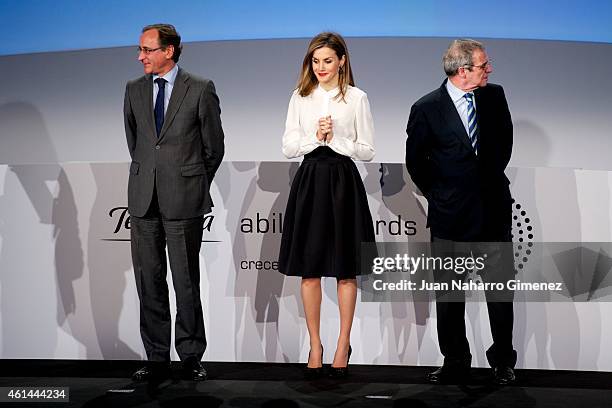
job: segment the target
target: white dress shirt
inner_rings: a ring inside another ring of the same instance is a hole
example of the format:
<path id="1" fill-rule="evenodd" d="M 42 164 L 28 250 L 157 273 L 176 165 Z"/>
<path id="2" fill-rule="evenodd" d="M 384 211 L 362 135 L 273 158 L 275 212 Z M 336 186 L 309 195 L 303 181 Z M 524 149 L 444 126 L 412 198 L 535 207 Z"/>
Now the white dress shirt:
<path id="1" fill-rule="evenodd" d="M 452 100 L 461 119 L 467 134 L 469 135 L 468 114 L 467 110 L 468 106 L 467 101 L 464 96 L 467 92 L 464 91 L 455 86 L 449 79 L 446 84 L 447 91 Z M 475 111 L 476 109 L 476 102 L 473 91 L 472 93 L 472 99 L 474 106 Z"/>
<path id="2" fill-rule="evenodd" d="M 168 72 L 161 77 L 166 80 L 167 82 L 164 87 L 164 114 L 166 113 L 175 81 L 178 71 L 178 65 L 174 64 L 176 65 Z M 153 105 L 154 107 L 159 89 L 158 83 L 155 83 L 155 79 L 160 78 L 159 75 L 153 74 Z"/>
<path id="3" fill-rule="evenodd" d="M 307 97 L 300 96 L 297 90 L 294 91 L 289 103 L 285 131 L 282 140 L 282 152 L 288 158 L 295 158 L 306 154 L 321 146 L 328 146 L 336 152 L 356 160 L 369 161 L 373 159 L 375 153 L 374 146 L 374 128 L 368 100 L 366 93 L 356 87 L 348 86 L 344 101 L 340 96 L 335 98 L 338 93 L 338 88 L 328 91 L 319 86 Z M 333 137 L 330 143 L 319 141 L 316 137 L 319 119 L 328 115 L 332 118 Z"/>

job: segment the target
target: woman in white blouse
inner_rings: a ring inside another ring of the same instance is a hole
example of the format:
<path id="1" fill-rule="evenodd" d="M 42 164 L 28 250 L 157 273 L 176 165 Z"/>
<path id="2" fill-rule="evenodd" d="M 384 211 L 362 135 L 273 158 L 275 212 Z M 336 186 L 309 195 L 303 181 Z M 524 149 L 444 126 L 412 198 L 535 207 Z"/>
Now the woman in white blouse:
<path id="1" fill-rule="evenodd" d="M 279 260 L 279 272 L 289 276 L 302 276 L 301 293 L 310 340 L 310 351 L 305 374 L 309 377 L 322 376 L 323 350 L 320 335 L 321 277 L 336 277 L 337 290 L 340 319 L 340 331 L 329 375 L 339 377 L 348 376 L 348 362 L 351 354 L 350 334 L 355 308 L 357 292 L 356 275 L 363 273 L 360 262 L 362 242 L 374 242 L 374 229 L 364 186 L 353 160 L 370 161 L 374 155 L 374 129 L 367 94 L 354 86 L 348 51 L 344 39 L 338 34 L 325 32 L 312 39 L 304 58 L 299 83 L 290 100 L 282 143 L 282 151 L 288 158 L 305 157 L 293 180 L 285 214 Z"/>

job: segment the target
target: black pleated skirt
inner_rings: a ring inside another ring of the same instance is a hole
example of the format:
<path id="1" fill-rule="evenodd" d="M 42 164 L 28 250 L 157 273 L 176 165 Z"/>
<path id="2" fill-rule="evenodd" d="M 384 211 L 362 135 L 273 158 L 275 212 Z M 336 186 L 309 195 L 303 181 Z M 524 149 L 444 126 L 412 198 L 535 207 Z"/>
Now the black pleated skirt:
<path id="1" fill-rule="evenodd" d="M 283 230 L 279 258 L 279 271 L 285 275 L 309 278 L 328 276 L 340 279 L 350 279 L 367 272 L 367 268 L 362 268 L 362 242 L 374 243 L 375 239 L 372 219 L 364 186 L 359 173 L 352 159 L 337 153 L 328 147 L 319 147 L 312 152 L 306 155 L 293 180 L 283 220 Z"/>

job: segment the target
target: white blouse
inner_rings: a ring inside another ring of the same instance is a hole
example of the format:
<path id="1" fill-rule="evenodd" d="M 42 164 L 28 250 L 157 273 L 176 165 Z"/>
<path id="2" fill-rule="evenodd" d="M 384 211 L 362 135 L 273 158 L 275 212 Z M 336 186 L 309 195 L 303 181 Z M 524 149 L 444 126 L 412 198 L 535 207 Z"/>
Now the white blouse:
<path id="1" fill-rule="evenodd" d="M 356 160 L 369 161 L 373 159 L 375 153 L 374 146 L 374 127 L 367 96 L 365 92 L 355 87 L 349 86 L 344 100 L 335 97 L 338 93 L 338 88 L 328 91 L 319 86 L 307 97 L 300 96 L 297 90 L 294 91 L 289 103 L 285 131 L 282 140 L 282 152 L 288 158 L 295 158 L 306 154 L 321 146 L 328 146 L 336 152 Z M 319 119 L 331 114 L 333 134 L 332 142 L 319 141 L 316 137 Z"/>

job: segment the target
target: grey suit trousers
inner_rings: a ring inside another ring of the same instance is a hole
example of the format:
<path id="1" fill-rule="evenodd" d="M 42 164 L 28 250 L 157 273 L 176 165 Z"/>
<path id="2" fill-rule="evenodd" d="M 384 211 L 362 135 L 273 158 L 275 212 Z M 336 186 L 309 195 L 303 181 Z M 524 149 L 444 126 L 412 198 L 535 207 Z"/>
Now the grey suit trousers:
<path id="1" fill-rule="evenodd" d="M 140 300 L 140 330 L 148 361 L 170 362 L 171 318 L 168 294 L 166 246 L 167 246 L 173 286 L 176 294 L 175 348 L 182 362 L 189 357 L 201 360 L 206 348 L 206 340 L 200 292 L 200 279 L 199 256 L 203 232 L 203 217 L 177 220 L 166 219 L 160 214 L 157 204 L 157 198 L 155 195 L 151 207 L 144 217 L 131 217 L 131 237 L 132 255 L 137 289 Z"/>

